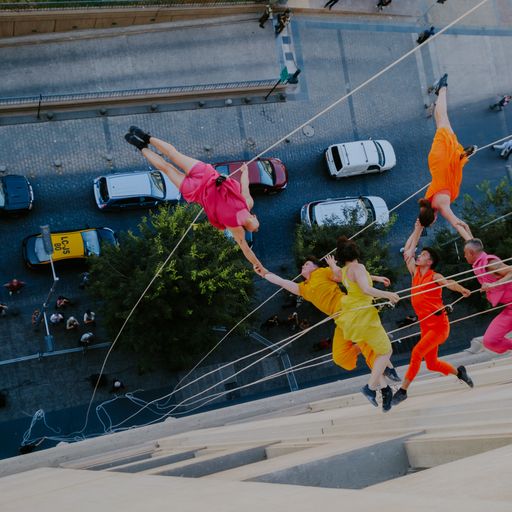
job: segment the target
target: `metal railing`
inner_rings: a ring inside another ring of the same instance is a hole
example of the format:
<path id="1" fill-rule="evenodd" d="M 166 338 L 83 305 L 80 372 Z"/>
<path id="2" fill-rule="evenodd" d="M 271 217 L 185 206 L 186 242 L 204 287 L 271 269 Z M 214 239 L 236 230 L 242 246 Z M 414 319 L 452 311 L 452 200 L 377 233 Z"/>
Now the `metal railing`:
<path id="1" fill-rule="evenodd" d="M 35 0 L 31 2 L 22 1 L 18 2 L 0 2 L 0 10 L 24 10 L 57 9 L 109 8 L 116 7 L 143 7 L 147 8 L 152 7 L 192 7 L 196 8 L 201 7 L 245 5 L 270 3 L 266 0 L 146 0 L 76 0 L 72 1 L 66 0 L 40 1 Z"/>

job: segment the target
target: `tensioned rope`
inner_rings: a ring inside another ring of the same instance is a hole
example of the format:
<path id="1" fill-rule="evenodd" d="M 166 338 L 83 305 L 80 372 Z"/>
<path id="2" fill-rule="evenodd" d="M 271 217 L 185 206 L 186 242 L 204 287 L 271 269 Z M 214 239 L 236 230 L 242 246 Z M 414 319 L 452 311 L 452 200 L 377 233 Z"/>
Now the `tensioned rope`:
<path id="1" fill-rule="evenodd" d="M 429 44 L 434 40 L 453 26 L 485 4 L 489 0 L 481 0 L 478 4 L 471 8 L 424 42 L 411 50 L 377 73 L 348 93 L 337 100 L 308 120 L 251 159 L 248 163 L 252 162 L 283 142 L 287 138 L 296 133 L 307 125 L 331 110 L 340 103 L 360 90 L 400 63 L 406 58 L 415 53 L 425 44 Z M 164 262 L 159 268 L 127 316 L 107 353 L 101 368 L 98 378 L 88 405 L 84 424 L 82 428 L 79 432 L 83 432 L 87 426 L 91 407 L 99 384 L 99 380 L 104 370 L 109 356 L 126 325 L 146 293 L 170 259 L 201 214 L 203 210 L 200 210 L 195 219 L 189 226 Z"/>

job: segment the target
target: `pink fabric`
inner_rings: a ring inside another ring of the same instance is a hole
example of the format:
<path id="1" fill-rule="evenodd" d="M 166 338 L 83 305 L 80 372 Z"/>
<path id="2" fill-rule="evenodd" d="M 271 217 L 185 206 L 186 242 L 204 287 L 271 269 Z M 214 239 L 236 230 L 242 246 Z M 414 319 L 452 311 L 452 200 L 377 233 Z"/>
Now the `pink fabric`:
<path id="1" fill-rule="evenodd" d="M 472 265 L 476 276 L 480 284 L 489 283 L 494 283 L 500 279 L 493 274 L 482 275 L 489 271 L 486 268 L 491 262 L 499 260 L 498 256 L 488 254 L 483 251 L 482 252 L 476 261 Z M 486 291 L 487 298 L 492 305 L 495 306 L 500 303 L 507 303 L 512 301 L 512 283 L 508 283 L 503 285 L 497 286 Z"/>
<path id="2" fill-rule="evenodd" d="M 512 339 L 507 338 L 506 335 L 510 332 L 512 332 L 512 305 L 504 308 L 504 310 L 493 319 L 486 331 L 483 338 L 483 344 L 487 349 L 500 354 L 512 349 Z"/>
<path id="3" fill-rule="evenodd" d="M 512 340 L 504 336 L 512 331 L 512 305 L 510 305 L 494 318 L 488 327 L 484 335 L 483 344 L 487 349 L 497 353 L 503 353 L 512 349 Z M 482 251 L 479 257 L 472 265 L 476 276 L 480 284 L 496 282 L 499 278 L 493 274 L 481 275 L 488 271 L 486 268 L 490 263 L 499 259 L 497 256 L 490 255 Z M 487 298 L 492 305 L 505 304 L 512 302 L 512 283 L 508 283 L 490 289 L 486 291 Z"/>
<path id="4" fill-rule="evenodd" d="M 236 227 L 242 225 L 237 218 L 237 213 L 246 210 L 247 212 L 247 204 L 245 199 L 241 193 L 241 186 L 237 181 L 229 178 L 218 186 L 215 181 L 220 175 L 211 165 L 201 162 L 199 162 L 191 169 L 181 184 L 180 191 L 184 199 L 188 202 L 195 202 L 201 205 L 204 209 L 210 223 L 218 229 L 225 229 L 228 227 Z"/>

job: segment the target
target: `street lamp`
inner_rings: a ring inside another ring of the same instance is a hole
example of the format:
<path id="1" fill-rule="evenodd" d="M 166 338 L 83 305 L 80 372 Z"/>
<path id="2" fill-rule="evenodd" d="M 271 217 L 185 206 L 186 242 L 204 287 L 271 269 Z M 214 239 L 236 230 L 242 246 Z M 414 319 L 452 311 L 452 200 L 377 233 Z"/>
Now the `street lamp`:
<path id="1" fill-rule="evenodd" d="M 36 322 L 38 326 L 42 318 L 44 319 L 46 334 L 45 339 L 46 351 L 51 353 L 54 349 L 54 339 L 50 332 L 46 311 L 48 307 L 50 299 L 55 290 L 57 282 L 60 280 L 56 275 L 52 257 L 53 251 L 53 245 L 51 239 L 51 234 L 49 225 L 40 226 L 44 251 L 48 254 L 53 278 L 52 285 L 47 295 L 45 302 L 43 303 L 42 310 Z"/>

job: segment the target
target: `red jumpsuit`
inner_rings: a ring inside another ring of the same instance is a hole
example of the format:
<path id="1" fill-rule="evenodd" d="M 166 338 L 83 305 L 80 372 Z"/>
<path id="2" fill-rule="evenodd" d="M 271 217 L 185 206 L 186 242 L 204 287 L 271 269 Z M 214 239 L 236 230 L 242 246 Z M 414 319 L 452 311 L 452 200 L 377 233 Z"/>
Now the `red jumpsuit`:
<path id="1" fill-rule="evenodd" d="M 421 339 L 415 346 L 411 354 L 410 364 L 405 378 L 410 382 L 416 377 L 421 365 L 421 361 L 425 360 L 427 368 L 432 371 L 436 371 L 445 375 L 458 373 L 453 366 L 438 359 L 438 346 L 445 342 L 449 335 L 450 329 L 447 313 L 442 309 L 439 315 L 433 315 L 425 319 L 429 315 L 444 306 L 442 300 L 442 289 L 439 284 L 434 282 L 434 271 L 430 268 L 423 276 L 417 267 L 412 281 L 411 300 L 413 307 L 420 322 Z M 421 291 L 426 293 L 413 295 Z"/>

